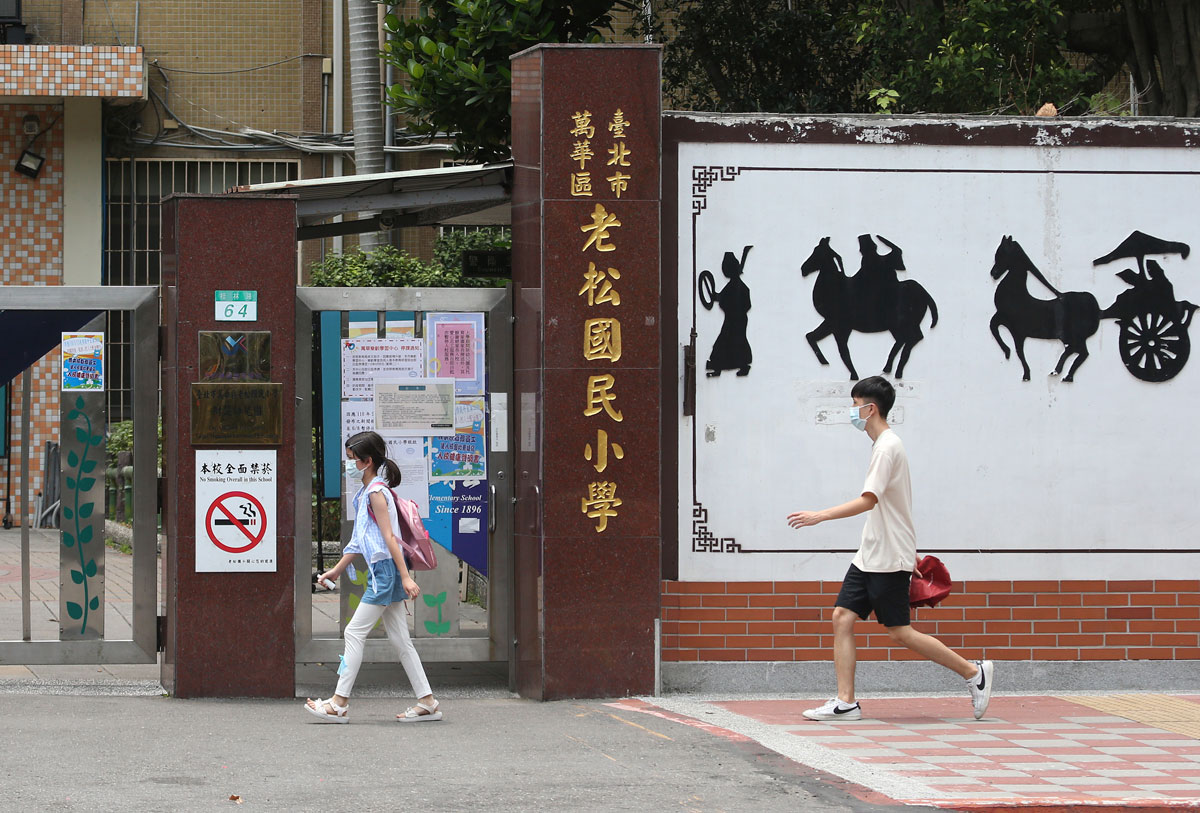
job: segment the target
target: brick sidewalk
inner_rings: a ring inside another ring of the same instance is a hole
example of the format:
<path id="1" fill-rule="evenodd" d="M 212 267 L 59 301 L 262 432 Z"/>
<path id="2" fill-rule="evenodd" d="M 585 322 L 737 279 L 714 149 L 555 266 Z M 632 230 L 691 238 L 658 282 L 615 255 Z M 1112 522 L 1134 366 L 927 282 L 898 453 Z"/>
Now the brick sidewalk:
<path id="1" fill-rule="evenodd" d="M 986 809 L 1009 806 L 1035 810 L 1077 806 L 1200 808 L 1200 695 L 1101 694 L 1073 696 L 996 696 L 984 720 L 974 721 L 967 697 L 862 699 L 863 720 L 830 724 L 804 720 L 802 711 L 820 704 L 823 699 L 699 700 L 680 696 L 627 701 L 630 709 L 682 718 L 722 736 L 750 738 L 798 762 L 860 786 L 866 792 L 906 804 L 923 804 L 948 809 Z"/>

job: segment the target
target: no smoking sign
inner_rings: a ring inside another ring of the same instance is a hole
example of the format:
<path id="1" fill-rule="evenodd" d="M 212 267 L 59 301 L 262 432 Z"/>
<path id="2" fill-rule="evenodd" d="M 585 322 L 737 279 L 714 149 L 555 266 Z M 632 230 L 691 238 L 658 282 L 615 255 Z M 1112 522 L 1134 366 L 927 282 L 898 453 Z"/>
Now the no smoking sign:
<path id="1" fill-rule="evenodd" d="M 221 495 L 209 507 L 206 518 L 206 529 L 210 540 L 219 548 L 228 553 L 244 553 L 256 547 L 264 537 L 268 520 L 260 502 L 250 494 L 240 491 L 233 491 Z"/>
<path id="2" fill-rule="evenodd" d="M 274 572 L 276 568 L 276 452 L 257 450 L 196 450 L 196 572 Z"/>

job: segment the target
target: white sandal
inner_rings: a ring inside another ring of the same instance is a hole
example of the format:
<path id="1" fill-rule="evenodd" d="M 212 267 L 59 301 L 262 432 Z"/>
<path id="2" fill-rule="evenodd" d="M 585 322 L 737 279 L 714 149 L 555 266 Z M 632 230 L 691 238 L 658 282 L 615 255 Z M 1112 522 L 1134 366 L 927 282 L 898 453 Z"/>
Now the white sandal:
<path id="1" fill-rule="evenodd" d="M 415 706 L 409 708 L 402 714 L 397 716 L 398 722 L 415 722 L 438 721 L 442 720 L 442 714 L 440 710 L 440 702 L 435 699 L 431 706 L 418 701 Z"/>
<path id="2" fill-rule="evenodd" d="M 316 699 L 311 706 L 307 701 L 304 708 L 316 717 L 321 718 L 322 722 L 343 724 L 348 723 L 348 705 L 340 706 L 331 699 Z M 326 706 L 330 710 L 324 710 Z"/>

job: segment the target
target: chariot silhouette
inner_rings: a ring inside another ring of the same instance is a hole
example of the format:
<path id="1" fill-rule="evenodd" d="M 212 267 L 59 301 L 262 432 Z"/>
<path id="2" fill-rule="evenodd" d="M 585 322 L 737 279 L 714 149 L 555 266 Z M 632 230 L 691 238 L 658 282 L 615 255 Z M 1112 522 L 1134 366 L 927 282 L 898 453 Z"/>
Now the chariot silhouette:
<path id="1" fill-rule="evenodd" d="M 1068 358 L 1076 356 L 1063 381 L 1073 381 L 1074 374 L 1089 354 L 1086 342 L 1096 332 L 1102 319 L 1114 319 L 1120 328 L 1118 348 L 1122 363 L 1135 378 L 1153 383 L 1171 379 L 1185 367 L 1191 351 L 1188 330 L 1197 306 L 1185 300 L 1175 300 L 1174 289 L 1159 263 L 1148 256 L 1176 254 L 1186 260 L 1191 250 L 1186 243 L 1163 240 L 1135 230 L 1113 251 L 1092 261 L 1095 267 L 1122 259 L 1137 259 L 1138 270 L 1123 269 L 1115 275 L 1131 287 L 1117 296 L 1111 306 L 1101 309 L 1092 293 L 1080 291 L 1060 291 L 1051 285 L 1012 236 L 1003 236 L 996 251 L 990 276 L 999 281 L 995 295 L 996 312 L 990 321 L 991 332 L 1008 359 L 1011 354 L 998 329 L 1007 328 L 1023 370 L 1023 380 L 1031 380 L 1023 349 L 1025 338 L 1058 339 L 1065 347 L 1052 375 L 1061 374 Z M 1054 295 L 1051 300 L 1034 297 L 1027 288 L 1027 275 L 1032 275 Z"/>

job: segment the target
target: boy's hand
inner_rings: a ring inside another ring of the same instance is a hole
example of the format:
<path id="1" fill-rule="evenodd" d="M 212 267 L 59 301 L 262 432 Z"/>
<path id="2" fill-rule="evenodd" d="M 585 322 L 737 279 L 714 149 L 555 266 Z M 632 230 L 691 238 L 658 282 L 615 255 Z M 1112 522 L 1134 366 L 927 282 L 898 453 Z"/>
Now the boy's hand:
<path id="1" fill-rule="evenodd" d="M 807 526 L 812 526 L 818 524 L 824 520 L 821 512 L 807 511 L 801 511 L 792 513 L 788 515 L 788 523 L 790 527 L 797 529 Z"/>

